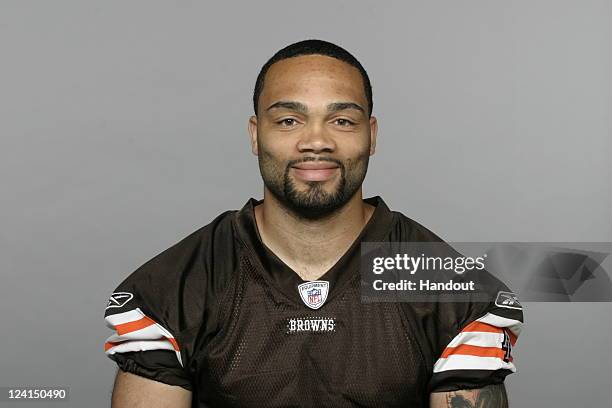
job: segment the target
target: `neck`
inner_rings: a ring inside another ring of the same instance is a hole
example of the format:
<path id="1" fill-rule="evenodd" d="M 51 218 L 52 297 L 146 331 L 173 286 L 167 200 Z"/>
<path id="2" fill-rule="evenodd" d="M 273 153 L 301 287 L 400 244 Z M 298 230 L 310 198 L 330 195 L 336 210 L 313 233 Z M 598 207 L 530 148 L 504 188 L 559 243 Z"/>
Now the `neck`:
<path id="1" fill-rule="evenodd" d="M 266 188 L 263 203 L 255 207 L 255 216 L 258 229 L 263 243 L 283 261 L 305 280 L 314 280 L 321 276 L 337 262 L 348 249 L 361 232 L 371 216 L 374 210 L 373 206 L 364 202 L 362 198 L 362 192 L 361 187 L 343 207 L 323 218 L 313 220 L 301 218 L 283 205 Z"/>

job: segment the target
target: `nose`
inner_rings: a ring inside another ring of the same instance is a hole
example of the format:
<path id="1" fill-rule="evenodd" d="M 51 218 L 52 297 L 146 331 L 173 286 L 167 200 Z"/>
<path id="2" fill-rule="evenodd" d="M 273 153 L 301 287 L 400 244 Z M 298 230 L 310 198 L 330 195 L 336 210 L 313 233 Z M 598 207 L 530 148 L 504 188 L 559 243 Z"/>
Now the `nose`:
<path id="1" fill-rule="evenodd" d="M 312 152 L 316 153 L 323 152 L 331 152 L 335 151 L 336 147 L 335 141 L 331 135 L 326 131 L 323 125 L 319 124 L 311 124 L 305 128 L 297 143 L 297 149 L 301 152 Z"/>

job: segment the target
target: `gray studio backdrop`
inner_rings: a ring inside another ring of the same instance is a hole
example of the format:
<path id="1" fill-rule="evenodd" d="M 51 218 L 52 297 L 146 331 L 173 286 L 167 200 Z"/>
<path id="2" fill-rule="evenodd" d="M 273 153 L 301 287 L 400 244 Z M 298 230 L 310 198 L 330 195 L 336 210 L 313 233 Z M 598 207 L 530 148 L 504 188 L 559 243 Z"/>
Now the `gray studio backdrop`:
<path id="1" fill-rule="evenodd" d="M 103 342 L 110 333 L 102 318 L 108 294 L 136 267 L 227 209 L 242 207 L 249 197 L 261 197 L 262 189 L 255 157 L 250 152 L 246 128 L 251 109 L 251 92 L 259 68 L 274 51 L 291 42 L 311 37 L 335 41 L 356 54 L 371 75 L 380 130 L 377 154 L 373 157 L 365 188 L 366 196 L 381 194 L 390 206 L 419 221 L 450 241 L 612 241 L 611 145 L 612 117 L 612 1 L 443 1 L 353 2 L 345 1 L 273 2 L 137 1 L 4 1 L 0 2 L 0 175 L 1 185 L 0 386 L 53 385 L 70 387 L 70 402 L 53 406 L 108 407 L 115 367 L 102 351 Z M 513 407 L 607 407 L 612 356 L 610 352 L 612 304 L 589 303 L 526 304 L 527 326 L 515 349 L 518 373 L 507 380 Z M 44 407 L 46 403 L 0 403 L 4 407 Z"/>

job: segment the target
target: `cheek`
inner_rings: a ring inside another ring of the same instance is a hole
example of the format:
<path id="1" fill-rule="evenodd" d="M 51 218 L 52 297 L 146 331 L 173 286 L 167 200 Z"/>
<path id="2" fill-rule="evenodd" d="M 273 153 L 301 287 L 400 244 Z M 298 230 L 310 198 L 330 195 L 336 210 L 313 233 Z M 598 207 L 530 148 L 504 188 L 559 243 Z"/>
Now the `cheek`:
<path id="1" fill-rule="evenodd" d="M 270 146 L 264 144 L 259 146 L 259 152 L 260 160 L 270 165 L 277 163 L 281 161 L 279 152 L 276 151 L 270 148 Z"/>
<path id="2" fill-rule="evenodd" d="M 344 153 L 345 158 L 353 161 L 357 161 L 362 160 L 365 156 L 369 157 L 370 149 L 371 145 L 369 137 L 364 137 L 356 138 L 349 142 L 339 147 Z"/>
<path id="3" fill-rule="evenodd" d="M 259 153 L 258 157 L 260 170 L 265 177 L 280 177 L 280 175 L 284 174 L 286 167 L 286 161 L 282 159 L 282 155 L 279 152 L 272 150 L 265 143 L 259 146 Z"/>
<path id="4" fill-rule="evenodd" d="M 272 159 L 281 160 L 282 158 L 291 157 L 293 150 L 294 145 L 292 143 L 288 138 L 276 138 L 272 144 L 267 137 L 263 138 L 259 138 L 258 143 L 259 150 L 267 156 Z"/>

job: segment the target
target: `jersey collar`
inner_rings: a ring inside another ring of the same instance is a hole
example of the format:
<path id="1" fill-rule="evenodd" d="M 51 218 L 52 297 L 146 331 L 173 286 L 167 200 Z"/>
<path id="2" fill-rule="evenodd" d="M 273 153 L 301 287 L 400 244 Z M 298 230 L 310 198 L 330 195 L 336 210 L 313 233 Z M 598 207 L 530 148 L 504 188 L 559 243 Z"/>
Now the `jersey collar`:
<path id="1" fill-rule="evenodd" d="M 241 210 L 237 212 L 233 222 L 239 238 L 246 247 L 249 258 L 257 270 L 268 283 L 276 287 L 288 297 L 299 304 L 303 304 L 298 293 L 297 286 L 305 282 L 301 277 L 279 258 L 262 242 L 257 226 L 254 213 L 254 207 L 264 201 L 250 198 Z M 357 238 L 339 260 L 322 276 L 317 280 L 328 281 L 330 286 L 327 303 L 341 291 L 351 279 L 359 275 L 361 247 L 361 242 L 373 242 L 386 240 L 396 219 L 393 213 L 379 195 L 364 199 L 364 202 L 375 206 L 375 210 Z"/>

